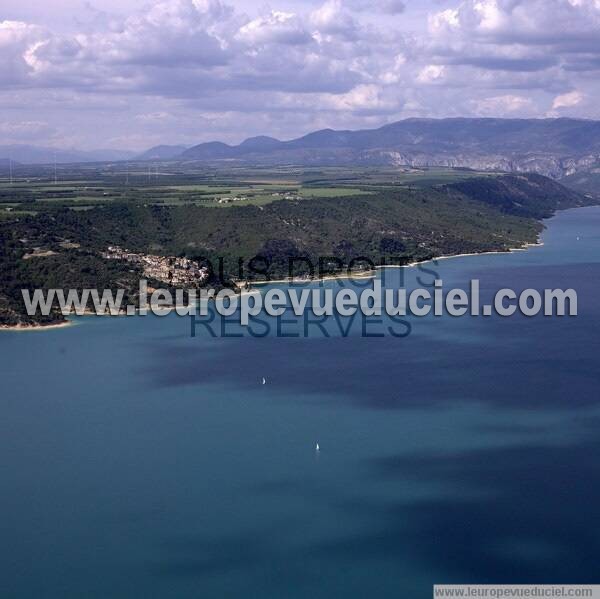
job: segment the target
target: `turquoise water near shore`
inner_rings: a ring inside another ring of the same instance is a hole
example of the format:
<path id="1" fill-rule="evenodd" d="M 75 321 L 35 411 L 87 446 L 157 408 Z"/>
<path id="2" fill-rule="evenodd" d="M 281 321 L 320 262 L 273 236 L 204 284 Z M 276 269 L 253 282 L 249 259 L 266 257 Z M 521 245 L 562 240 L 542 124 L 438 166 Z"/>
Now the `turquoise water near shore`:
<path id="1" fill-rule="evenodd" d="M 500 288 L 576 288 L 580 302 L 577 318 L 478 317 L 410 319 L 411 333 L 405 337 L 363 338 L 355 328 L 344 338 L 331 318 L 324 326 L 330 337 L 314 326 L 310 338 L 213 338 L 203 329 L 192 339 L 188 319 L 176 317 L 80 318 L 73 327 L 42 332 L 1 332 L 0 469 L 3 487 L 0 502 L 2 596 L 11 598 L 238 597 L 430 597 L 433 583 L 597 583 L 600 546 L 600 433 L 600 207 L 566 211 L 547 222 L 543 246 L 520 252 L 459 258 L 381 273 L 387 286 L 430 284 L 435 272 L 448 287 L 467 287 L 469 279 L 480 278 L 484 299 Z"/>

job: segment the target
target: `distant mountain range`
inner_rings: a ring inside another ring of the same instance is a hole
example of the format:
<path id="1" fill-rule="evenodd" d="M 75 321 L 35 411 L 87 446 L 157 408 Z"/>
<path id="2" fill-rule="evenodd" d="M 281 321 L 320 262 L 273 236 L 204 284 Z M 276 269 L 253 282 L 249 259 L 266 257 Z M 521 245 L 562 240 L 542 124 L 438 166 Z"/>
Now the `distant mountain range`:
<path id="1" fill-rule="evenodd" d="M 159 145 L 149 149 L 141 154 L 135 156 L 135 160 L 148 161 L 155 161 L 170 160 L 179 156 L 187 150 L 187 146 L 177 145 Z"/>
<path id="2" fill-rule="evenodd" d="M 51 164 L 56 160 L 57 163 L 73 163 L 117 161 L 130 159 L 136 156 L 135 152 L 124 150 L 103 149 L 87 151 L 79 150 L 67 150 L 48 147 L 43 147 L 28 145 L 15 144 L 13 145 L 0 145 L 0 159 L 10 160 L 24 164 Z"/>
<path id="3" fill-rule="evenodd" d="M 50 147 L 44 147 L 16 144 L 14 145 L 0 145 L 0 167 L 5 161 L 7 165 L 10 158 L 14 164 L 18 163 L 25 164 L 51 164 L 55 161 L 60 164 L 123 161 L 124 160 L 146 161 L 151 160 L 157 161 L 170 160 L 182 154 L 189 147 L 182 145 L 158 145 L 142 153 L 125 150 L 104 149 L 96 150 L 59 149 Z"/>
<path id="4" fill-rule="evenodd" d="M 207 142 L 188 148 L 176 145 L 159 145 L 141 154 L 114 150 L 81 151 L 23 146 L 0 146 L 0 158 L 11 156 L 13 160 L 26 164 L 54 162 L 77 162 L 129 160 L 150 161 L 194 161 L 210 163 L 228 162 L 269 166 L 284 165 L 316 166 L 323 165 L 358 166 L 464 167 L 480 170 L 493 170 L 513 172 L 534 172 L 558 179 L 580 173 L 600 173 L 600 121 L 573 119 L 542 119 L 453 118 L 449 119 L 406 119 L 379 128 L 353 131 L 325 129 L 291 140 L 283 141 L 267 136 L 252 137 L 237 145 L 230 145 L 217 141 Z"/>
<path id="5" fill-rule="evenodd" d="M 210 142 L 193 146 L 175 158 L 181 160 L 214 161 L 226 160 L 268 165 L 294 164 L 305 165 L 352 165 L 432 167 L 438 166 L 521 172 L 534 172 L 555 178 L 600 167 L 600 122 L 575 119 L 483 119 L 453 118 L 449 119 L 407 119 L 375 129 L 352 131 L 320 130 L 296 139 L 282 141 L 269 137 L 253 137 L 236 146 L 232 146 L 219 142 Z"/>

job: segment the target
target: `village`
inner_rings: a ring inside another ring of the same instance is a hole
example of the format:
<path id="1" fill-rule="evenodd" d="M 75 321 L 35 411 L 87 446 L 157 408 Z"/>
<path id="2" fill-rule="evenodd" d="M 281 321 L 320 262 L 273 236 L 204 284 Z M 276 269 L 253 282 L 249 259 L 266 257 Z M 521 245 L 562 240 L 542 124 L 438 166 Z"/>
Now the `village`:
<path id="1" fill-rule="evenodd" d="M 122 248 L 118 246 L 109 246 L 103 254 L 104 259 L 121 260 L 142 266 L 144 277 L 163 282 L 173 286 L 197 286 L 206 281 L 209 273 L 208 268 L 202 267 L 195 261 L 183 257 L 165 256 L 137 253 Z"/>
<path id="2" fill-rule="evenodd" d="M 219 197 L 217 196 L 213 198 L 213 201 L 220 204 L 228 204 L 234 202 L 241 202 L 251 200 L 253 196 L 249 196 L 241 195 L 243 196 L 223 197 Z M 303 199 L 298 194 L 289 192 L 275 192 L 270 194 L 272 198 L 291 200 L 298 200 Z"/>

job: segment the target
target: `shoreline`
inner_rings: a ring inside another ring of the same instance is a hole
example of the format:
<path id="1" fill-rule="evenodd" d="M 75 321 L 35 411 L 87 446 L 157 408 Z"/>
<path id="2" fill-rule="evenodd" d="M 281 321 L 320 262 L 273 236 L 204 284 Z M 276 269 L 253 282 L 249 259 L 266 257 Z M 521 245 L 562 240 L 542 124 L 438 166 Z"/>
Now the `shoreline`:
<path id="1" fill-rule="evenodd" d="M 4 325 L 0 325 L 0 331 L 15 332 L 47 331 L 57 329 L 62 329 L 75 326 L 75 322 L 69 320 L 63 321 L 65 322 L 54 323 L 46 325 L 44 324 L 32 324 Z"/>
<path id="2" fill-rule="evenodd" d="M 48 324 L 29 324 L 7 325 L 0 325 L 0 331 L 13 332 L 45 331 L 70 327 L 77 325 L 76 321 L 70 320 L 66 320 L 63 322 Z M 98 314 L 92 310 L 86 309 L 81 315 L 73 311 L 68 316 L 75 316 L 81 318 L 89 316 L 108 317 L 120 317 L 129 316 L 124 309 L 115 314 L 106 313 Z M 170 313 L 180 308 L 189 308 L 185 305 L 174 305 L 170 306 L 162 306 L 154 308 L 162 313 L 156 313 L 156 315 L 162 316 Z M 260 293 L 258 289 L 252 290 L 239 290 L 238 296 L 250 295 Z M 151 313 L 153 309 L 149 304 L 147 308 L 147 313 Z M 139 314 L 140 308 L 136 307 L 134 316 Z"/>
<path id="3" fill-rule="evenodd" d="M 374 278 L 376 274 L 374 269 L 355 274 L 350 274 L 328 275 L 323 277 L 301 278 L 293 278 L 277 279 L 266 281 L 258 281 L 249 283 L 252 286 L 262 286 L 280 283 L 285 284 L 291 284 L 310 283 L 328 280 L 345 279 L 355 279 Z M 377 265 L 376 269 L 381 267 Z"/>
<path id="4" fill-rule="evenodd" d="M 545 246 L 539 237 L 537 243 L 527 243 L 518 247 L 508 249 L 445 255 L 412 262 L 402 265 L 380 265 L 371 270 L 355 274 L 328 275 L 324 277 L 317 277 L 297 279 L 289 278 L 255 282 L 250 284 L 255 287 L 277 284 L 291 285 L 296 284 L 309 284 L 317 282 L 344 279 L 348 280 L 357 279 L 371 279 L 376 277 L 378 270 L 389 268 L 412 268 L 435 261 L 456 258 L 500 254 L 506 254 L 521 251 L 526 251 L 532 248 Z M 63 322 L 50 324 L 18 325 L 0 325 L 0 331 L 15 332 L 45 331 L 68 328 L 77 324 L 70 319 Z M 238 285 L 239 296 L 260 293 L 260 289 L 244 289 Z M 87 310 L 82 316 L 126 316 L 125 311 L 118 314 L 97 314 Z M 187 306 L 166 306 L 161 308 L 165 315 L 174 311 L 178 308 Z M 139 311 L 136 307 L 136 316 Z"/>
<path id="5" fill-rule="evenodd" d="M 374 269 L 356 274 L 350 274 L 346 273 L 335 275 L 328 275 L 323 277 L 301 278 L 292 278 L 278 279 L 266 281 L 260 281 L 249 283 L 253 286 L 262 286 L 280 283 L 283 284 L 308 284 L 327 280 L 348 279 L 360 279 L 373 278 L 377 275 L 377 270 L 388 269 L 411 268 L 434 261 L 464 257 L 488 255 L 503 254 L 507 254 L 520 251 L 526 251 L 532 248 L 545 246 L 543 241 L 539 240 L 534 243 L 527 243 L 521 246 L 502 250 L 494 250 L 456 254 L 443 255 L 431 258 L 411 262 L 401 265 L 388 264 L 375 266 Z"/>
<path id="6" fill-rule="evenodd" d="M 412 262 L 405 265 L 388 265 L 375 267 L 376 269 L 391 268 L 404 268 L 413 267 L 435 261 L 455 258 L 476 256 L 502 254 L 508 254 L 520 251 L 526 251 L 532 248 L 539 247 L 543 247 L 544 243 L 541 241 L 534 243 L 527 243 L 523 246 L 512 248 L 505 250 L 495 250 L 480 252 L 472 252 L 468 253 L 444 255 L 420 261 Z"/>

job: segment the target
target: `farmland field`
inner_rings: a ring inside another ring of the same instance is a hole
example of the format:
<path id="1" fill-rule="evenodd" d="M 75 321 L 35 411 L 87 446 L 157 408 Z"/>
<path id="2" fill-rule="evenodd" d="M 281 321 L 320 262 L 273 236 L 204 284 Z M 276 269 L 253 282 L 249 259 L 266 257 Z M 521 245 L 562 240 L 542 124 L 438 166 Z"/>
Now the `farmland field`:
<path id="1" fill-rule="evenodd" d="M 61 165 L 55 172 L 53 166 L 21 166 L 15 169 L 12 182 L 5 176 L 0 178 L 0 212 L 5 216 L 17 207 L 31 213 L 64 207 L 79 210 L 115 202 L 139 205 L 163 205 L 167 206 L 192 205 L 223 208 L 238 205 L 263 205 L 282 200 L 308 200 L 316 198 L 367 196 L 382 190 L 398 187 L 423 187 L 447 183 L 481 175 L 476 171 L 445 169 L 385 168 L 377 169 L 330 167 L 308 168 L 289 167 L 265 168 L 193 168 L 175 163 L 128 165 L 124 163 L 90 165 Z"/>

